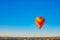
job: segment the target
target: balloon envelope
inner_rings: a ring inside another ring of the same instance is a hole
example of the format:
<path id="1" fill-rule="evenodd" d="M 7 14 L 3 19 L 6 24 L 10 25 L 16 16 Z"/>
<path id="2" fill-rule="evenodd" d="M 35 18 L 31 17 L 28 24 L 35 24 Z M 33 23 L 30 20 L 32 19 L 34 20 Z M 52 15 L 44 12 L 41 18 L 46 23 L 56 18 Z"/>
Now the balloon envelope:
<path id="1" fill-rule="evenodd" d="M 39 28 L 41 29 L 45 21 L 46 20 L 42 17 L 37 17 L 36 19 L 36 23 Z"/>

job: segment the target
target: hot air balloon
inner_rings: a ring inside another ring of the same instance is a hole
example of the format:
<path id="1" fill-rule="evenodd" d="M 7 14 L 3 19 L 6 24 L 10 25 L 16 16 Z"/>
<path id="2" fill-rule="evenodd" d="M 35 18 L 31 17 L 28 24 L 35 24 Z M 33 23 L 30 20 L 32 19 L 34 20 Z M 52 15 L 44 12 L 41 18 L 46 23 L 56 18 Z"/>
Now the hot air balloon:
<path id="1" fill-rule="evenodd" d="M 39 16 L 40 17 L 37 17 L 35 21 L 36 21 L 37 26 L 41 29 L 44 24 L 45 20 L 43 17 Z"/>

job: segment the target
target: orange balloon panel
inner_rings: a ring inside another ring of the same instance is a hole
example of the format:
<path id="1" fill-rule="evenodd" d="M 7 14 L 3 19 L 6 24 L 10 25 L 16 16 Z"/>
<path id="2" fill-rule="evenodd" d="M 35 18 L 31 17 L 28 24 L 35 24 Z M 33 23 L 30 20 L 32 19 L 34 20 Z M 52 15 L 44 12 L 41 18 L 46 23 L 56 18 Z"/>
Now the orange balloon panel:
<path id="1" fill-rule="evenodd" d="M 39 28 L 42 28 L 43 25 L 45 21 L 46 20 L 42 17 L 37 17 L 36 19 L 36 23 Z"/>

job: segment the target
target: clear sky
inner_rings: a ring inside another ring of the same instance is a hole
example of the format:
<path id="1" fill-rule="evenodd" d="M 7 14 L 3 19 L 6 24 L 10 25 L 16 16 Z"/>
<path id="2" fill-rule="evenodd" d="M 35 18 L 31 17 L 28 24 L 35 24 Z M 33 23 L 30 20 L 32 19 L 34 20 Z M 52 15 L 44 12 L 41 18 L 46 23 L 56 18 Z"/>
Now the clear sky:
<path id="1" fill-rule="evenodd" d="M 0 34 L 3 35 L 3 34 L 6 35 L 8 34 L 9 35 L 15 34 L 17 37 L 17 35 L 22 36 L 58 36 L 59 35 L 60 37 L 60 0 L 0 0 Z M 45 23 L 42 28 L 43 29 L 39 29 L 37 25 L 36 26 L 35 22 L 36 17 L 40 16 L 44 17 L 46 21 L 45 22 Z"/>

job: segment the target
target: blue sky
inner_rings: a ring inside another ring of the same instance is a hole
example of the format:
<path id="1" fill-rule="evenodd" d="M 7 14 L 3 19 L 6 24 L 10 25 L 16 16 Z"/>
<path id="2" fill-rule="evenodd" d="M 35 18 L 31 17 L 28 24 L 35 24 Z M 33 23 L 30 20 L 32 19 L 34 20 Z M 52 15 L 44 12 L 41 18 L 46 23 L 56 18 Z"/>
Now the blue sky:
<path id="1" fill-rule="evenodd" d="M 60 33 L 59 29 L 60 31 L 60 0 L 0 0 L 0 33 L 3 34 L 9 34 L 7 35 L 12 34 L 20 34 L 18 35 L 22 34 L 20 35 L 26 35 L 28 36 L 29 35 L 34 36 L 34 33 L 37 37 L 38 35 L 41 36 L 46 36 L 48 35 L 46 34 L 50 34 L 48 36 L 52 35 L 60 35 L 59 33 Z M 39 29 L 35 23 L 36 16 L 37 17 L 40 16 L 44 17 L 46 21 L 45 22 L 45 23 L 40 31 L 40 29 Z M 28 34 L 28 35 L 27 35 L 27 34 Z"/>

